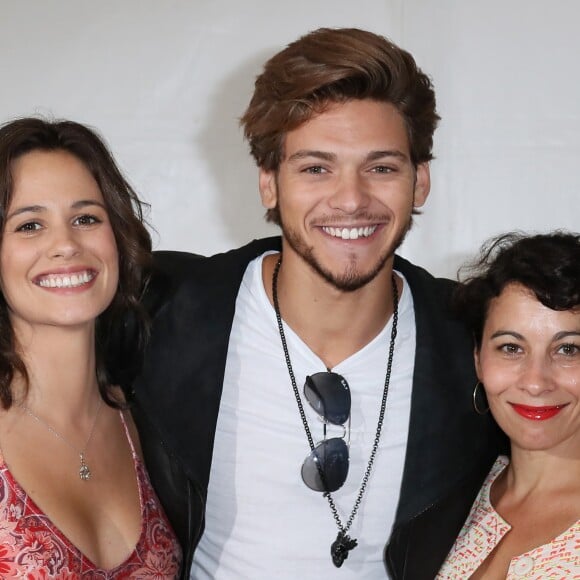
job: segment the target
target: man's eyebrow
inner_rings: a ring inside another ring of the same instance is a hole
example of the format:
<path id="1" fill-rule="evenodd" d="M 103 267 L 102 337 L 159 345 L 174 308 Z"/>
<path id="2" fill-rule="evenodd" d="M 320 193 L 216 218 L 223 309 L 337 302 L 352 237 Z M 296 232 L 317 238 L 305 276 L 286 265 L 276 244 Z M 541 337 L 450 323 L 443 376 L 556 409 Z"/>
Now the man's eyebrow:
<path id="1" fill-rule="evenodd" d="M 375 161 L 383 158 L 394 157 L 404 161 L 408 160 L 410 158 L 404 152 L 394 149 L 396 150 L 384 150 L 372 151 L 367 157 L 367 161 Z"/>
<path id="2" fill-rule="evenodd" d="M 333 161 L 337 158 L 336 154 L 328 152 L 317 150 L 299 150 L 293 154 L 288 157 L 287 161 L 295 161 L 310 157 L 320 159 L 326 161 Z"/>
<path id="3" fill-rule="evenodd" d="M 316 150 L 299 150 L 288 157 L 287 161 L 295 161 L 310 157 L 327 161 L 335 161 L 337 157 L 336 154 L 324 151 Z M 408 155 L 399 150 L 395 149 L 393 150 L 390 149 L 386 150 L 377 150 L 369 153 L 366 158 L 367 161 L 374 161 L 385 158 L 394 157 L 405 161 L 408 160 Z"/>

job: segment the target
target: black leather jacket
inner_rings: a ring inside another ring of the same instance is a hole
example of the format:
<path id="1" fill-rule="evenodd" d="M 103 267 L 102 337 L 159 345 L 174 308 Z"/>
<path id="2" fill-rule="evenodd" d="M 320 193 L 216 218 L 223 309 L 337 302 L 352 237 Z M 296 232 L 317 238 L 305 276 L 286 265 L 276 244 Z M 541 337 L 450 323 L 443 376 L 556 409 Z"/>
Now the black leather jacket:
<path id="1" fill-rule="evenodd" d="M 188 479 L 178 459 L 169 451 L 163 438 L 149 420 L 140 408 L 138 404 L 134 404 L 131 409 L 133 418 L 139 432 L 141 446 L 147 467 L 150 479 L 182 548 L 183 556 L 183 561 L 180 580 L 188 580 L 194 552 L 203 530 L 205 507 L 205 494 L 200 487 Z"/>
<path id="2" fill-rule="evenodd" d="M 468 515 L 488 469 L 480 469 L 473 472 L 444 497 L 410 520 L 395 527 L 385 551 L 385 562 L 392 580 L 433 580 L 441 567 Z"/>
<path id="3" fill-rule="evenodd" d="M 280 239 L 265 239 L 208 259 L 176 252 L 160 252 L 156 254 L 158 270 L 147 296 L 147 306 L 154 315 L 151 339 L 143 360 L 142 369 L 133 384 L 134 414 L 148 470 L 155 489 L 182 544 L 185 556 L 183 578 L 187 578 L 193 553 L 203 531 L 204 511 L 229 340 L 240 283 L 249 262 L 267 250 L 280 248 Z M 446 305 L 453 284 L 447 280 L 436 279 L 424 270 L 396 256 L 395 266 L 407 279 L 413 296 L 417 337 L 409 434 L 401 492 L 391 544 L 386 552 L 387 560 L 396 578 L 425 579 L 442 563 L 458 532 L 483 479 L 499 452 L 497 429 L 491 418 L 476 415 L 471 406 L 471 392 L 476 380 L 473 367 L 471 339 L 462 326 L 449 315 Z M 421 546 L 432 546 L 432 557 L 422 556 L 413 551 L 419 528 L 408 522 L 419 522 L 422 514 L 433 513 L 433 523 L 440 521 L 437 530 L 421 532 Z M 458 508 L 453 518 L 442 506 L 441 520 L 429 509 L 454 493 L 460 484 L 466 485 L 461 492 L 467 507 Z M 413 576 L 415 558 L 425 563 L 425 575 Z"/>

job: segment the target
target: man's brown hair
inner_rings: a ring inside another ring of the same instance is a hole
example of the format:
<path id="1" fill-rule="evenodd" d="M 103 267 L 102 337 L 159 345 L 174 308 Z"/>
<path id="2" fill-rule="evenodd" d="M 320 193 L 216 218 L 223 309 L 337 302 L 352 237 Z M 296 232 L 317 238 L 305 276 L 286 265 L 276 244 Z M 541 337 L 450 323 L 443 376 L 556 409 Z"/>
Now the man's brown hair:
<path id="1" fill-rule="evenodd" d="M 266 170 L 277 170 L 282 159 L 284 135 L 324 110 L 328 104 L 355 99 L 370 99 L 393 104 L 405 120 L 409 139 L 411 158 L 414 165 L 431 160 L 433 136 L 439 118 L 435 109 L 435 97 L 431 81 L 417 66 L 413 57 L 384 37 L 361 29 L 337 29 L 321 28 L 298 39 L 269 60 L 255 82 L 255 91 L 241 122 L 253 156 L 260 167 Z"/>

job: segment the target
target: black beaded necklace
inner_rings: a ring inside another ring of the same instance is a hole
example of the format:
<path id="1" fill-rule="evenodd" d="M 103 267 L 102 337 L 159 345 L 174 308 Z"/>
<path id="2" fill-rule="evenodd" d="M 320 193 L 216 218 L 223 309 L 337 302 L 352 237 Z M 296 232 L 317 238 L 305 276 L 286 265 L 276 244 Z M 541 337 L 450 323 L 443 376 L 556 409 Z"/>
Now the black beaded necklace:
<path id="1" fill-rule="evenodd" d="M 365 472 L 355 501 L 351 512 L 346 524 L 343 524 L 330 491 L 322 494 L 327 500 L 333 516 L 339 530 L 336 539 L 332 544 L 330 550 L 333 563 L 337 567 L 341 567 L 349 552 L 357 546 L 357 540 L 349 537 L 347 533 L 352 525 L 361 503 L 367 486 L 378 448 L 383 424 L 390 381 L 397 329 L 398 317 L 398 301 L 399 297 L 394 274 L 392 274 L 393 308 L 393 316 L 386 374 L 375 438 Z M 277 289 L 279 272 L 282 261 L 281 254 L 273 271 L 272 288 L 273 302 L 281 341 L 292 386 L 299 412 L 311 451 L 315 446 L 307 420 L 292 367 L 280 312 Z"/>

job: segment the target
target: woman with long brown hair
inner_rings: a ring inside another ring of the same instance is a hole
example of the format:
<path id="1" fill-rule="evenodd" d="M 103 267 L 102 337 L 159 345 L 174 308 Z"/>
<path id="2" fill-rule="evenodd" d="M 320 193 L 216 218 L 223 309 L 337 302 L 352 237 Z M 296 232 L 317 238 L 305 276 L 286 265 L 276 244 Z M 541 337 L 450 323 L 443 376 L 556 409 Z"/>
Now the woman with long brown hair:
<path id="1" fill-rule="evenodd" d="M 122 369 L 124 352 L 110 343 L 114 322 L 131 317 L 142 340 L 147 330 L 139 302 L 150 257 L 151 240 L 143 224 L 141 202 L 119 171 L 105 145 L 93 131 L 70 121 L 50 122 L 39 119 L 20 119 L 0 127 L 0 506 L 0 576 L 23 577 L 30 573 L 62 578 L 175 578 L 179 573 L 181 549 L 149 481 L 140 456 L 139 439 L 123 396 L 109 369 Z M 139 348 L 139 340 L 128 348 Z"/>

